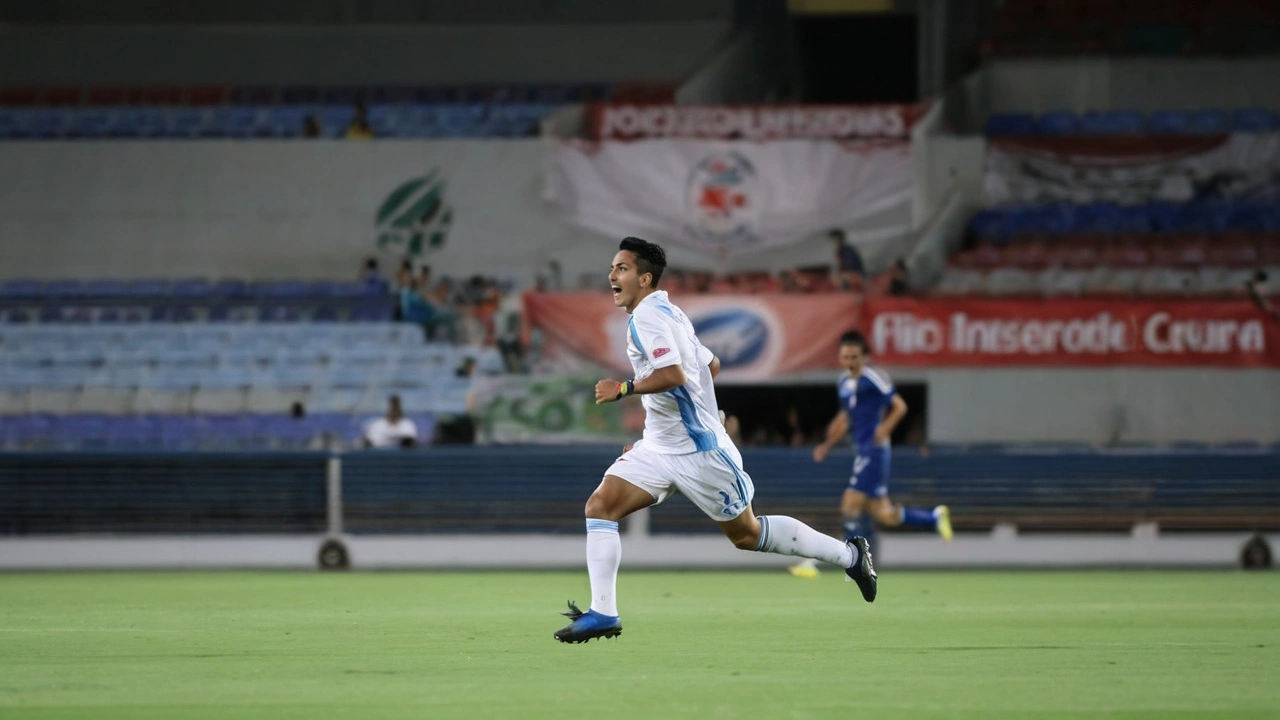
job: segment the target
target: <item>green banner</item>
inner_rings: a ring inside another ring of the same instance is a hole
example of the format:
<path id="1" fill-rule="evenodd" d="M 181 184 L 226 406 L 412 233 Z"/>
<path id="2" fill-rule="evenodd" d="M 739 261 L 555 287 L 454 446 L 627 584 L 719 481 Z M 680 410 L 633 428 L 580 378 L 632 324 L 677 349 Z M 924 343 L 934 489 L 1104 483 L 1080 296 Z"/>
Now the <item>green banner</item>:
<path id="1" fill-rule="evenodd" d="M 592 442 L 618 444 L 633 442 L 642 435 L 645 412 L 636 398 L 600 405 L 595 404 L 594 387 L 599 377 L 577 376 L 544 378 L 513 376 L 476 379 L 476 404 L 477 443 L 569 443 Z"/>

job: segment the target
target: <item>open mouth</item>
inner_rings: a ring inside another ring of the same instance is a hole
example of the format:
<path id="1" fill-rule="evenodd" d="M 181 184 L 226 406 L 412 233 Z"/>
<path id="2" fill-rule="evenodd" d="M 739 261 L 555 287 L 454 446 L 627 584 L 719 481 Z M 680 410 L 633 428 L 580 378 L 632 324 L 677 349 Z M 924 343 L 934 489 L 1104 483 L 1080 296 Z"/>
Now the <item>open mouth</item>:
<path id="1" fill-rule="evenodd" d="M 611 285 L 612 295 L 616 298 L 620 295 L 621 291 L 620 286 L 616 285 Z"/>

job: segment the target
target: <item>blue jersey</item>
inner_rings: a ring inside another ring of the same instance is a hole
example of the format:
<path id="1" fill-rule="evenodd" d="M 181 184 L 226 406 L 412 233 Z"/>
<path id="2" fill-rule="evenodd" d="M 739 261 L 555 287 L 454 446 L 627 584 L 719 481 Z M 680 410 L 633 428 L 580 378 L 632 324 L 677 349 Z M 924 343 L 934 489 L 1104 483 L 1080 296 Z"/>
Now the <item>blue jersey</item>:
<path id="1" fill-rule="evenodd" d="M 888 377 L 881 371 L 866 366 L 856 379 L 847 373 L 841 376 L 838 385 L 838 392 L 841 408 L 848 415 L 850 435 L 855 448 L 860 450 L 875 446 L 874 436 L 875 429 L 882 420 L 885 408 L 890 406 L 896 391 Z"/>

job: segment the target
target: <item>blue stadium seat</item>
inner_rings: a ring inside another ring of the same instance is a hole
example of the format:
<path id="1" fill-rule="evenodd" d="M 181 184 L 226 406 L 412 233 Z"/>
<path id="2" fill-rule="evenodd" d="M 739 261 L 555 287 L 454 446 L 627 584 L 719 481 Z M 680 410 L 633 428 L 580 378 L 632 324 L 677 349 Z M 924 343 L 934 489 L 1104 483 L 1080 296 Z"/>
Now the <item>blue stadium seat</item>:
<path id="1" fill-rule="evenodd" d="M 232 106 L 225 109 L 220 113 L 225 135 L 232 138 L 250 138 L 268 134 L 269 125 L 266 112 L 255 107 L 241 106 Z"/>
<path id="2" fill-rule="evenodd" d="M 19 279 L 14 279 L 0 282 L 0 297 L 18 299 L 29 299 L 41 297 L 43 284 L 39 280 Z"/>
<path id="3" fill-rule="evenodd" d="M 255 296 L 265 298 L 290 298 L 305 297 L 311 294 L 311 288 L 309 284 L 302 281 L 279 280 L 275 281 L 264 281 L 256 283 L 253 288 Z"/>
<path id="4" fill-rule="evenodd" d="M 327 105 L 322 108 L 319 115 L 324 137 L 341 137 L 355 116 L 356 110 L 352 105 Z"/>
<path id="5" fill-rule="evenodd" d="M 379 137 L 395 137 L 399 135 L 399 129 L 402 115 L 401 108 L 393 105 L 380 104 L 371 106 L 367 109 L 367 119 L 374 134 Z"/>
<path id="6" fill-rule="evenodd" d="M 29 128 L 31 137 L 42 139 L 55 139 L 64 136 L 71 127 L 70 110 L 46 108 L 33 111 L 29 119 Z"/>
<path id="7" fill-rule="evenodd" d="M 63 298 L 78 297 L 83 295 L 83 285 L 79 281 L 69 280 L 56 280 L 45 283 L 44 290 L 44 296 L 54 298 Z"/>
<path id="8" fill-rule="evenodd" d="M 98 108 L 84 108 L 75 112 L 70 130 L 68 132 L 69 137 L 92 139 L 108 137 L 111 133 L 112 126 L 114 121 L 112 111 Z"/>
<path id="9" fill-rule="evenodd" d="M 155 107 L 143 107 L 121 109 L 114 114 L 114 126 L 111 131 L 112 135 L 120 137 L 154 138 L 165 136 L 168 123 L 168 117 L 165 110 Z"/>
<path id="10" fill-rule="evenodd" d="M 1231 131 L 1231 116 L 1224 110 L 1210 109 L 1212 110 L 1199 110 L 1192 113 L 1190 117 L 1190 126 L 1189 131 L 1196 134 L 1225 134 Z"/>
<path id="11" fill-rule="evenodd" d="M 1016 114 L 995 114 L 990 116 L 985 123 L 985 134 L 991 136 L 1022 136 L 1035 135 L 1037 131 L 1036 119 L 1033 115 L 1024 113 Z"/>
<path id="12" fill-rule="evenodd" d="M 441 134 L 446 137 L 471 137 L 483 134 L 481 129 L 487 117 L 487 106 L 478 104 L 441 105 L 437 110 L 437 123 Z"/>
<path id="13" fill-rule="evenodd" d="M 167 280 L 153 279 L 155 280 L 140 280 L 129 282 L 127 293 L 132 296 L 141 297 L 151 297 L 155 298 L 168 297 L 172 291 L 172 283 Z"/>
<path id="14" fill-rule="evenodd" d="M 1273 111 L 1267 108 L 1246 108 L 1235 111 L 1232 118 L 1234 130 L 1238 132 L 1269 132 L 1277 129 L 1280 125 L 1277 121 L 1277 116 Z"/>
<path id="15" fill-rule="evenodd" d="M 1053 136 L 1067 136 L 1076 134 L 1078 130 L 1078 119 L 1076 115 L 1068 111 L 1052 111 L 1041 115 L 1038 120 L 1037 126 L 1039 134 Z"/>
<path id="16" fill-rule="evenodd" d="M 0 138 L 9 139 L 25 138 L 29 136 L 29 127 L 30 111 L 21 109 L 0 107 Z"/>
<path id="17" fill-rule="evenodd" d="M 211 125 L 212 120 L 210 112 L 203 109 L 193 108 L 177 108 L 167 112 L 165 135 L 172 138 L 194 138 L 202 136 Z"/>
<path id="18" fill-rule="evenodd" d="M 314 107 L 303 105 L 287 105 L 273 108 L 267 121 L 272 129 L 272 135 L 276 137 L 293 138 L 302 136 L 305 123 L 310 116 L 317 115 L 317 111 Z"/>
<path id="19" fill-rule="evenodd" d="M 214 295 L 214 287 L 208 280 L 201 278 L 187 278 L 174 281 L 170 289 L 170 293 L 175 297 L 192 298 L 202 298 Z"/>
<path id="20" fill-rule="evenodd" d="M 1151 113 L 1147 126 L 1147 131 L 1152 134 L 1183 134 L 1189 132 L 1192 125 L 1190 113 L 1180 110 L 1163 110 Z"/>
<path id="21" fill-rule="evenodd" d="M 1079 127 L 1081 134 L 1092 135 L 1130 135 L 1143 133 L 1145 127 L 1144 119 L 1141 114 L 1133 111 L 1113 111 L 1101 112 L 1091 111 L 1082 116 Z"/>
<path id="22" fill-rule="evenodd" d="M 118 297 L 126 294 L 128 286 L 124 281 L 116 280 L 93 280 L 85 283 L 83 287 L 83 294 L 87 296 L 102 297 Z"/>
<path id="23" fill-rule="evenodd" d="M 249 296 L 249 286 L 245 281 L 236 279 L 223 279 L 215 283 L 211 289 L 211 294 L 216 298 L 238 299 Z"/>

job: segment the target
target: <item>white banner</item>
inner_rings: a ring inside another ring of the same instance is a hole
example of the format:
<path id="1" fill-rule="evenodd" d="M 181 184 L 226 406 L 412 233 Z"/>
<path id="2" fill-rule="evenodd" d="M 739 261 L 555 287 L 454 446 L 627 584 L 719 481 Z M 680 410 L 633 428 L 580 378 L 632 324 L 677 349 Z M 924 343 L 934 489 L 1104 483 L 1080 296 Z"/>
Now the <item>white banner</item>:
<path id="1" fill-rule="evenodd" d="M 841 143 L 826 141 L 788 140 L 759 143 L 663 139 L 631 142 L 613 141 L 598 142 L 568 141 L 555 145 L 548 188 L 571 222 L 612 236 L 637 235 L 651 240 L 676 242 L 721 256 L 773 246 L 787 245 L 830 228 L 848 225 L 875 213 L 896 209 L 895 217 L 909 218 L 913 178 L 908 141 L 866 141 Z"/>
<path id="2" fill-rule="evenodd" d="M 1034 205 L 1061 202 L 1080 204 L 1099 202 L 1133 205 L 1156 201 L 1181 203 L 1213 199 L 1250 200 L 1276 199 L 1280 194 L 1280 133 L 1244 133 L 1228 135 L 1186 136 L 1031 138 L 1001 138 L 990 142 L 986 153 L 985 188 L 987 205 Z"/>

